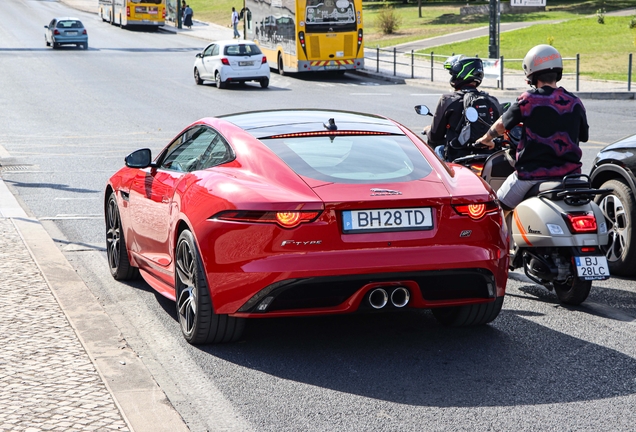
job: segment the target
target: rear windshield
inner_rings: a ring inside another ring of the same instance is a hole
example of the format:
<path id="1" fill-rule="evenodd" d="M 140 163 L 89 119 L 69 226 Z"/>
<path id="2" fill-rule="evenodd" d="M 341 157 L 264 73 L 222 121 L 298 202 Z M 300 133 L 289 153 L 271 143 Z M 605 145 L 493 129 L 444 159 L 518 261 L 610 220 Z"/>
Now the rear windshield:
<path id="1" fill-rule="evenodd" d="M 135 3 L 140 4 L 138 3 L 145 4 L 161 4 L 163 0 L 132 0 L 132 3 Z"/>
<path id="2" fill-rule="evenodd" d="M 273 139 L 265 139 L 261 141 L 272 150 L 289 166 L 298 174 L 319 180 L 337 183 L 405 182 L 422 178 L 431 173 L 432 168 L 421 153 L 408 137 L 400 135 L 373 135 L 369 136 L 342 136 L 296 137 Z"/>
<path id="3" fill-rule="evenodd" d="M 261 52 L 257 45 L 247 44 L 241 44 L 239 45 L 232 45 L 226 46 L 224 50 L 224 54 L 228 56 L 240 56 L 253 55 L 257 55 L 261 54 Z"/>
<path id="4" fill-rule="evenodd" d="M 83 28 L 83 24 L 80 21 L 76 20 L 62 20 L 64 21 L 59 21 L 57 24 L 57 28 L 62 28 L 66 29 L 71 28 Z"/>

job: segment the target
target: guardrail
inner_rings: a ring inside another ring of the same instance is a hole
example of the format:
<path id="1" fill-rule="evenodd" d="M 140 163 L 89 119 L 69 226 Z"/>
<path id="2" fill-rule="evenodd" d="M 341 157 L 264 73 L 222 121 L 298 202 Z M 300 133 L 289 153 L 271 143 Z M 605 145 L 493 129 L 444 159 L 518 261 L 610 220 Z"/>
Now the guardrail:
<path id="1" fill-rule="evenodd" d="M 377 48 L 365 48 L 365 64 L 369 65 L 374 64 L 376 72 L 385 71 L 389 68 L 394 76 L 409 76 L 413 79 L 417 78 L 434 80 L 435 70 L 444 70 L 443 61 L 455 54 L 447 55 L 435 54 L 432 50 L 429 54 L 418 53 L 413 50 L 407 51 L 400 51 L 395 48 L 387 49 Z M 497 88 L 504 89 L 504 78 L 511 76 L 526 76 L 521 72 L 514 72 L 509 69 L 505 70 L 504 65 L 508 62 L 515 62 L 519 64 L 524 59 L 507 59 L 502 56 L 498 59 L 484 59 L 485 73 L 488 78 L 497 78 Z M 576 91 L 579 91 L 580 69 L 580 53 L 573 57 L 563 58 L 564 63 L 575 62 L 574 72 L 564 73 L 563 76 L 575 76 Z M 630 52 L 628 60 L 627 90 L 631 92 L 632 64 L 632 56 Z"/>

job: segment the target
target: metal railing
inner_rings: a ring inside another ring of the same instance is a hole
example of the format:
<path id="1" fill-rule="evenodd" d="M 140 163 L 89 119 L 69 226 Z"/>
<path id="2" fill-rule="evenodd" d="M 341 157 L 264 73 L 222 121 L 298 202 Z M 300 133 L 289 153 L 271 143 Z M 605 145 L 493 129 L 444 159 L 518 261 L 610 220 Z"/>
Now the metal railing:
<path id="1" fill-rule="evenodd" d="M 432 51 L 426 54 L 413 51 L 400 51 L 395 48 L 387 49 L 377 47 L 370 49 L 365 47 L 365 64 L 375 64 L 375 72 L 392 73 L 393 76 L 398 76 L 422 79 L 434 80 L 436 70 L 445 70 L 442 63 L 453 54 L 447 55 L 436 54 Z M 523 59 L 507 59 L 502 56 L 498 59 L 483 59 L 487 63 L 495 63 L 495 68 L 491 67 L 491 77 L 496 77 L 497 81 L 496 88 L 504 89 L 504 79 L 517 76 L 525 78 L 524 74 L 504 67 L 506 63 L 521 63 Z M 563 58 L 564 63 L 574 62 L 574 72 L 563 73 L 563 76 L 574 77 L 576 90 L 580 91 L 580 53 L 573 57 Z M 628 61 L 627 82 L 627 90 L 631 92 L 632 64 L 632 55 L 630 52 Z M 493 69 L 497 70 L 496 74 L 492 74 Z M 571 66 L 566 68 L 571 69 Z"/>

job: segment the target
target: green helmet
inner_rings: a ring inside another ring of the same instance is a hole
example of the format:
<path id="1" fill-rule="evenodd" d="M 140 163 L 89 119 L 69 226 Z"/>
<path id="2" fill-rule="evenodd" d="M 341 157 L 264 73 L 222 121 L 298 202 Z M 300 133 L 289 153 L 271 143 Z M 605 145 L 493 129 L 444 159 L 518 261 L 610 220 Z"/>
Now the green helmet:
<path id="1" fill-rule="evenodd" d="M 449 71 L 451 76 L 450 83 L 453 87 L 457 89 L 474 82 L 478 86 L 480 85 L 484 77 L 483 63 L 481 59 L 477 58 L 467 58 L 462 55 L 456 55 L 447 59 L 443 66 Z"/>

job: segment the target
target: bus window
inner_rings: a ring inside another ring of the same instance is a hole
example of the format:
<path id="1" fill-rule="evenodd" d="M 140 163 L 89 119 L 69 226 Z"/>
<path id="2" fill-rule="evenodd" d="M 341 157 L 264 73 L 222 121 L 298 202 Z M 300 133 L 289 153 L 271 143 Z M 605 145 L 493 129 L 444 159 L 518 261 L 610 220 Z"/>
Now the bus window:
<path id="1" fill-rule="evenodd" d="M 350 0 L 308 0 L 306 10 L 306 23 L 308 28 L 308 32 L 324 32 L 331 31 L 335 32 L 344 31 L 356 31 L 356 21 L 354 3 Z"/>

